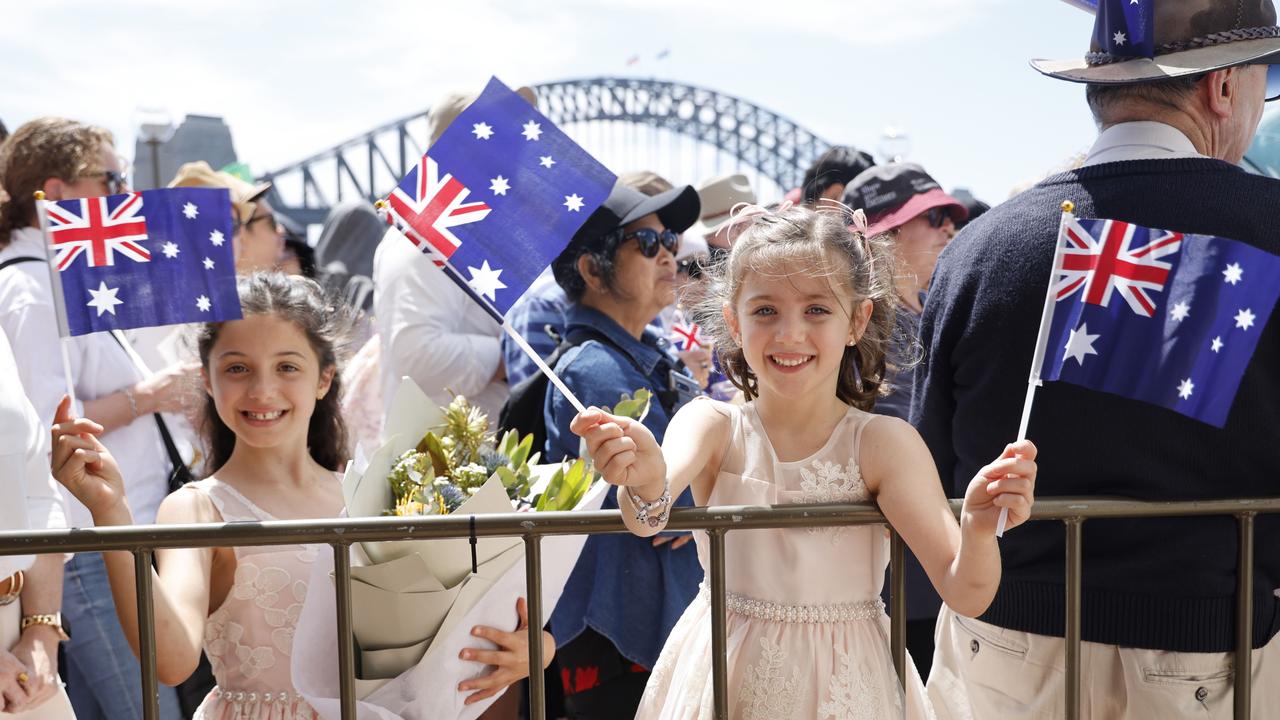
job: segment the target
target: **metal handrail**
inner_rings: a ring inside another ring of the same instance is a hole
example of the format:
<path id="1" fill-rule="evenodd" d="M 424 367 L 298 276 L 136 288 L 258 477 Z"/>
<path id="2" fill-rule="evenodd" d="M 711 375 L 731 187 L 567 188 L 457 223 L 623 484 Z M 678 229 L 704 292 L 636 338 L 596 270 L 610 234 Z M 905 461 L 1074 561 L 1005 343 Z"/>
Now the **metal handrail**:
<path id="1" fill-rule="evenodd" d="M 354 661 L 350 588 L 350 544 L 358 542 L 504 536 L 519 536 L 525 541 L 530 668 L 542 667 L 541 538 L 545 536 L 627 532 L 618 510 L 610 511 L 522 513 L 474 516 L 392 517 L 111 527 L 87 529 L 0 532 L 0 555 L 125 550 L 134 554 L 139 618 L 139 646 L 147 649 L 141 660 L 145 720 L 158 718 L 151 574 L 151 555 L 160 548 L 329 544 L 334 553 L 342 718 L 355 718 Z M 1234 714 L 1238 720 L 1250 718 L 1254 518 L 1260 514 L 1280 514 L 1280 498 L 1161 502 L 1106 498 L 1055 498 L 1036 501 L 1031 520 L 1061 520 L 1066 525 L 1066 681 L 1064 689 L 1068 719 L 1079 719 L 1082 526 L 1085 519 L 1150 517 L 1235 516 L 1239 525 Z M 727 718 L 727 673 L 725 647 L 725 535 L 732 530 L 885 524 L 885 518 L 873 504 L 826 504 L 822 505 L 728 506 L 673 509 L 668 530 L 708 530 L 711 545 L 709 576 L 711 594 L 714 705 L 716 718 Z M 892 589 L 891 650 L 900 680 L 906 679 L 901 539 L 894 532 L 891 544 Z M 529 678 L 531 719 L 544 720 L 543 674 L 534 671 Z M 959 514 L 962 501 L 951 500 L 951 509 Z"/>

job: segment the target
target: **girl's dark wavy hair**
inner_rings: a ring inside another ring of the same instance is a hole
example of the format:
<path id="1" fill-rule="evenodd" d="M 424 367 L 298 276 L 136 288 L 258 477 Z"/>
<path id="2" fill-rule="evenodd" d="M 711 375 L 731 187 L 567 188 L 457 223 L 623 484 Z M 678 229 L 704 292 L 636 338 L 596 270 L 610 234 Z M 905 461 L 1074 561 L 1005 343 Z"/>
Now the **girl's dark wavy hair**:
<path id="1" fill-rule="evenodd" d="M 874 307 L 867 326 L 855 346 L 845 347 L 836 392 L 842 402 L 869 412 L 883 389 L 887 367 L 886 354 L 894 333 L 897 298 L 894 286 L 894 260 L 888 235 L 867 236 L 846 224 L 853 218 L 849 209 L 837 203 L 823 204 L 817 210 L 797 206 L 740 220 L 750 225 L 739 235 L 730 252 L 707 269 L 708 279 L 698 285 L 697 296 L 690 299 L 699 323 L 711 334 L 724 375 L 751 400 L 758 396 L 758 381 L 724 318 L 724 307 L 734 308 L 747 272 L 782 277 L 801 275 L 826 278 L 831 284 L 843 283 L 852 296 L 855 305 L 868 298 Z"/>
<path id="2" fill-rule="evenodd" d="M 291 322 L 303 331 L 318 359 L 321 372 L 333 368 L 333 375 L 329 391 L 317 401 L 309 425 L 307 443 L 312 459 L 327 469 L 340 472 L 347 460 L 347 430 L 340 409 L 342 390 L 339 368 L 341 355 L 348 347 L 353 316 L 343 303 L 330 300 L 317 282 L 298 276 L 291 276 L 276 272 L 260 272 L 238 279 L 238 292 L 244 316 L 257 315 L 276 315 Z M 200 424 L 208 455 L 207 469 L 214 472 L 228 461 L 235 447 L 236 436 L 219 416 L 212 397 L 207 395 Z M 225 323 L 206 323 L 198 330 L 195 341 L 201 364 L 209 372 L 210 353 Z"/>

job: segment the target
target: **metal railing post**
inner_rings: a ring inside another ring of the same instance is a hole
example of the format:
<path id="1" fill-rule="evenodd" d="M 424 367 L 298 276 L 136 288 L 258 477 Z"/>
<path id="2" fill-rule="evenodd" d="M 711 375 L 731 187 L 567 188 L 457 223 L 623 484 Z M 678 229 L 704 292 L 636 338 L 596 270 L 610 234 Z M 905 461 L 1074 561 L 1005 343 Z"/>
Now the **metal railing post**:
<path id="1" fill-rule="evenodd" d="M 728 720 L 727 656 L 726 621 L 725 552 L 725 529 L 716 528 L 708 531 L 710 542 L 710 600 L 712 627 L 712 654 L 714 717 L 718 720 Z"/>
<path id="2" fill-rule="evenodd" d="M 350 575 L 351 571 L 349 545 L 335 542 L 332 546 L 334 557 L 335 577 L 334 575 L 337 623 L 338 665 L 339 675 L 341 717 L 345 720 L 355 720 L 357 716 L 354 680 L 355 675 Z"/>
<path id="3" fill-rule="evenodd" d="M 905 569 L 905 543 L 897 531 L 891 531 L 890 554 L 890 588 L 891 651 L 900 684 L 905 692 L 907 676 L 905 638 L 906 624 Z"/>
<path id="4" fill-rule="evenodd" d="M 536 534 L 529 534 L 524 537 L 525 547 L 525 559 L 528 623 L 529 660 L 530 666 L 529 681 L 529 706 L 530 720 L 545 720 L 545 695 L 542 645 L 542 593 L 540 536 Z"/>
<path id="5" fill-rule="evenodd" d="M 1251 691 L 1252 669 L 1254 535 L 1255 512 L 1243 512 L 1237 515 L 1239 536 L 1239 551 L 1237 575 L 1237 597 L 1236 642 L 1234 664 L 1234 719 L 1247 720 L 1251 717 Z"/>
<path id="6" fill-rule="evenodd" d="M 1070 517 L 1065 519 L 1066 529 L 1066 551 L 1065 604 L 1066 610 L 1064 634 L 1066 661 L 1065 686 L 1065 717 L 1069 720 L 1080 720 L 1081 655 L 1082 525 L 1083 517 Z"/>
<path id="7" fill-rule="evenodd" d="M 158 695 L 158 681 L 156 671 L 153 585 L 152 580 L 152 563 L 153 551 L 147 547 L 133 551 L 138 622 L 138 643 L 144 720 L 159 720 Z"/>

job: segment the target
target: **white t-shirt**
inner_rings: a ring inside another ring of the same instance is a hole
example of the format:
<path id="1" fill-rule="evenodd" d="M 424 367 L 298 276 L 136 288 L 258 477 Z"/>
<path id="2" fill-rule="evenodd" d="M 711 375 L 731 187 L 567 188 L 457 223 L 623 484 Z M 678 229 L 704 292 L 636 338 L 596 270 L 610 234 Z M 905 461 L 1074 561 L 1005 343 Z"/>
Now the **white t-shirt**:
<path id="1" fill-rule="evenodd" d="M 48 265 L 40 262 L 25 262 L 0 270 L 0 327 L 8 336 L 16 362 L 17 374 L 35 410 L 42 430 L 50 428 L 58 401 L 67 392 Z M 146 415 L 101 437 L 117 461 L 124 476 L 126 493 L 136 524 L 152 523 L 161 500 L 166 496 L 170 464 L 153 416 Z M 70 338 L 68 351 L 76 397 L 79 403 L 112 394 L 143 379 L 140 369 L 109 333 L 97 333 Z M 0 251 L 0 261 L 22 256 L 45 257 L 44 241 L 39 229 L 25 228 L 13 231 L 9 245 Z M 92 527 L 92 518 L 85 507 L 69 496 L 67 523 L 74 527 Z"/>
<path id="2" fill-rule="evenodd" d="M 389 229 L 376 250 L 374 261 L 374 307 L 376 328 L 381 338 L 381 371 L 385 420 L 402 376 L 410 376 L 435 403 L 445 407 L 455 392 L 486 411 L 494 424 L 509 392 L 505 381 L 491 382 L 502 357 L 500 342 L 502 331 L 498 323 L 397 230 Z"/>
<path id="3" fill-rule="evenodd" d="M 0 489 L 5 501 L 0 503 L 0 531 L 66 528 L 65 501 L 49 469 L 49 434 L 39 421 L 19 382 L 17 368 L 7 337 L 0 330 Z M 31 566 L 34 560 L 32 555 L 0 556 L 0 579 Z M 15 502 L 14 498 L 25 498 L 25 502 Z"/>

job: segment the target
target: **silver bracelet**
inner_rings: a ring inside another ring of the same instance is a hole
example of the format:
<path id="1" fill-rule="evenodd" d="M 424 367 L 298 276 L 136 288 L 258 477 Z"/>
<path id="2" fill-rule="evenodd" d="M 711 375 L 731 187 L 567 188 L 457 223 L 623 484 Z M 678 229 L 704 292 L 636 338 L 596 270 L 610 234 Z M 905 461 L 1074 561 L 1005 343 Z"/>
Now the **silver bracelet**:
<path id="1" fill-rule="evenodd" d="M 635 517 L 637 521 L 650 527 L 658 527 L 665 524 L 668 520 L 671 506 L 671 495 L 668 481 L 664 478 L 663 493 L 653 501 L 645 501 L 632 491 L 629 486 L 626 490 L 629 498 L 635 509 Z"/>
<path id="2" fill-rule="evenodd" d="M 134 394 L 131 387 L 125 386 L 123 391 L 128 401 L 131 411 L 133 419 L 139 418 L 139 414 Z"/>

